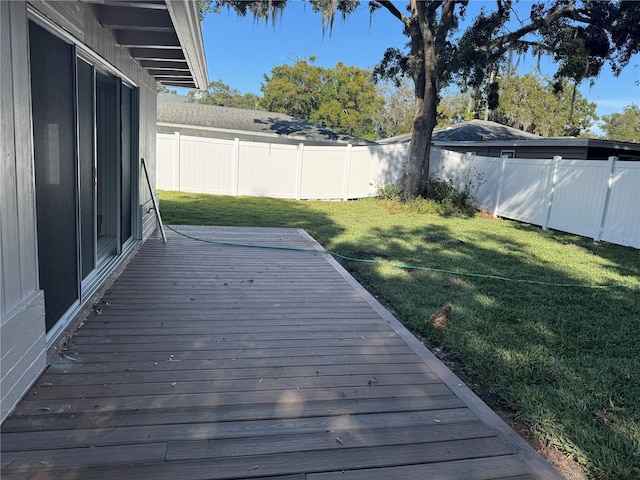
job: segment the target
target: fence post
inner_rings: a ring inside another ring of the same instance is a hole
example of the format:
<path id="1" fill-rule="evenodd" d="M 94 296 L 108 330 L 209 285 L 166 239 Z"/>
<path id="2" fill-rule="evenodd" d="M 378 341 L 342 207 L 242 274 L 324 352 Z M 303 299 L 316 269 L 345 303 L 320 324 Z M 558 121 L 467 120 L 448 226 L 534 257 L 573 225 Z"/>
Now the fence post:
<path id="1" fill-rule="evenodd" d="M 352 144 L 347 144 L 346 151 L 344 174 L 343 195 L 343 201 L 348 201 L 348 191 L 351 161 Z"/>
<path id="2" fill-rule="evenodd" d="M 181 179 L 180 175 L 181 165 L 181 135 L 179 131 L 175 131 L 174 134 L 174 177 L 173 188 L 177 191 L 181 191 Z"/>
<path id="3" fill-rule="evenodd" d="M 610 200 L 610 196 L 613 183 L 613 178 L 615 167 L 618 157 L 610 156 L 608 159 L 608 170 L 609 172 L 607 180 L 607 187 L 603 204 L 601 219 L 600 224 L 595 237 L 594 238 L 595 241 L 600 241 L 603 233 L 606 219 L 607 212 Z"/>
<path id="4" fill-rule="evenodd" d="M 239 165 L 240 151 L 239 138 L 234 138 L 234 143 L 232 153 L 232 161 L 231 176 L 232 174 L 231 183 L 231 193 L 234 197 L 238 195 L 239 181 Z"/>
<path id="5" fill-rule="evenodd" d="M 508 157 L 505 155 L 501 155 L 501 161 L 499 169 L 498 181 L 497 182 L 496 189 L 495 202 L 493 212 L 493 217 L 496 218 L 498 217 L 499 208 L 500 204 L 500 199 L 502 191 L 503 178 L 504 176 L 505 164 Z"/>
<path id="6" fill-rule="evenodd" d="M 302 184 L 303 162 L 304 150 L 304 146 L 303 142 L 298 144 L 297 160 L 296 183 L 295 188 L 295 192 L 296 200 L 301 200 Z"/>
<path id="7" fill-rule="evenodd" d="M 548 178 L 547 185 L 547 210 L 543 227 L 542 226 L 543 230 L 548 230 L 548 226 L 550 221 L 551 214 L 557 179 L 557 172 L 558 164 L 562 157 L 558 155 L 553 157 L 552 169 L 551 167 Z"/>

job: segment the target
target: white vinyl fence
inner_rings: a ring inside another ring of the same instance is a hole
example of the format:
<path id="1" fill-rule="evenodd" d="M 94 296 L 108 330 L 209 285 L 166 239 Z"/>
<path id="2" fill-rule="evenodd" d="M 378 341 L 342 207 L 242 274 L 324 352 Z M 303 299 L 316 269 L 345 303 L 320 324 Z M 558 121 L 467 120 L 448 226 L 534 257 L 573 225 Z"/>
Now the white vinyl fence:
<path id="1" fill-rule="evenodd" d="M 177 191 L 231 195 L 263 196 L 299 199 L 350 199 L 375 196 L 378 186 L 397 183 L 401 177 L 408 152 L 408 144 L 361 146 L 342 145 L 338 146 L 320 146 L 290 145 L 226 140 L 159 133 L 157 137 L 157 188 Z"/>
<path id="2" fill-rule="evenodd" d="M 375 196 L 379 187 L 400 182 L 408 156 L 408 143 L 362 146 L 341 145 L 321 146 L 289 145 L 235 141 L 158 133 L 157 138 L 157 189 L 228 195 L 263 196 L 298 199 L 351 199 Z M 495 215 L 614 243 L 640 248 L 640 162 L 618 161 L 613 157 L 604 161 L 584 160 L 502 158 L 484 157 L 432 148 L 430 163 L 430 176 L 451 180 L 459 186 L 470 184 L 476 200 L 476 206 Z"/>
<path id="3" fill-rule="evenodd" d="M 476 206 L 498 216 L 588 237 L 613 243 L 640 248 L 640 162 L 619 161 L 614 157 L 602 161 L 590 160 L 564 160 L 558 156 L 551 159 L 532 159 L 483 157 L 432 148 L 430 163 L 430 175 L 440 178 L 450 179 L 458 186 L 470 185 L 476 200 Z"/>

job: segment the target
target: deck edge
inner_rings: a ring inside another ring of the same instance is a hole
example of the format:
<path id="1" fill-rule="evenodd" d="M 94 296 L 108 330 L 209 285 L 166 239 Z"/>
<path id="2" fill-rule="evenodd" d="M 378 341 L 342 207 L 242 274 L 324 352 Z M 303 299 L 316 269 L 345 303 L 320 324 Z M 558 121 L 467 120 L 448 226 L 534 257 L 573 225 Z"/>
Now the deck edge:
<path id="1" fill-rule="evenodd" d="M 516 451 L 516 455 L 529 465 L 541 479 L 562 480 L 563 478 L 555 468 L 549 463 L 501 418 L 456 375 L 443 363 L 398 320 L 367 290 L 330 254 L 325 254 L 325 259 L 363 298 L 394 330 L 421 359 L 425 362 L 465 405 L 485 423 L 499 433 Z M 325 250 L 316 240 L 303 229 L 298 229 L 300 234 L 316 245 L 318 250 Z"/>

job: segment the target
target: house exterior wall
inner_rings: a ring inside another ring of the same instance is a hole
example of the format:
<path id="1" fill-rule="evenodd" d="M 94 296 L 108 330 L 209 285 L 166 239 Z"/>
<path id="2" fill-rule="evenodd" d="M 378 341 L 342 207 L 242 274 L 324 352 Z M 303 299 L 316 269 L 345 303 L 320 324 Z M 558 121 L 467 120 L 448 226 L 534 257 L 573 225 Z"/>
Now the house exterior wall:
<path id="1" fill-rule="evenodd" d="M 480 156 L 495 157 L 500 157 L 503 151 L 515 151 L 515 158 L 540 159 L 546 159 L 554 156 L 559 155 L 566 159 L 579 160 L 587 159 L 587 152 L 586 148 L 580 147 L 566 147 L 558 146 L 548 147 L 540 146 L 536 147 L 532 146 L 515 146 L 511 145 L 507 142 L 502 146 L 489 145 L 485 146 L 474 145 L 472 146 L 461 146 L 454 144 L 439 144 L 438 147 L 451 151 L 455 151 L 461 153 L 466 153 L 470 151 Z M 606 159 L 606 156 L 600 159 Z"/>
<path id="2" fill-rule="evenodd" d="M 72 2 L 0 2 L 1 48 L 1 126 L 0 133 L 2 157 L 0 163 L 0 421 L 4 419 L 46 366 L 47 335 L 45 326 L 44 295 L 39 288 L 32 129 L 28 37 L 29 5 L 36 16 L 40 15 L 56 27 L 64 31 L 59 34 L 69 43 L 73 40 L 99 63 L 138 86 L 139 104 L 138 156 L 145 158 L 151 178 L 151 184 L 155 188 L 156 90 L 156 83 L 96 21 L 89 5 Z M 135 223 L 134 239 L 140 240 L 150 235 L 155 227 L 153 211 L 145 208 L 151 198 L 144 176 L 139 174 L 139 191 L 140 216 Z"/>
<path id="3" fill-rule="evenodd" d="M 38 289 L 38 280 L 34 182 L 33 177 L 33 149 L 31 141 L 31 115 L 28 82 L 23 81 L 29 74 L 27 15 L 25 4 L 17 2 L 0 2 L 1 60 L 0 76 L 1 126 L 0 133 L 2 153 L 0 177 L 0 401 L 0 418 L 4 419 L 11 408 L 36 378 L 45 366 L 46 349 L 44 315 L 44 296 Z"/>

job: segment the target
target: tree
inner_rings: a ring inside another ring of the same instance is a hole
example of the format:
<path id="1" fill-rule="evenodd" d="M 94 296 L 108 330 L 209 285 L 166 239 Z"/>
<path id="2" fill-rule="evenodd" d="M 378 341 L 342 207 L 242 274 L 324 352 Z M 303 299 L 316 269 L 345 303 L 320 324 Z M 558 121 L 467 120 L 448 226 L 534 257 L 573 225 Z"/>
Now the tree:
<path id="1" fill-rule="evenodd" d="M 438 115 L 437 120 L 437 127 L 444 127 L 478 118 L 477 108 L 479 103 L 474 91 L 468 90 L 465 91 L 446 91 L 442 96 L 438 105 L 437 110 Z"/>
<path id="2" fill-rule="evenodd" d="M 176 91 L 170 89 L 164 85 L 157 83 L 157 93 L 176 94 Z"/>
<path id="3" fill-rule="evenodd" d="M 374 71 L 377 78 L 396 78 L 400 75 L 408 75 L 414 82 L 415 105 L 410 155 L 403 185 L 405 199 L 417 195 L 421 184 L 428 173 L 431 135 L 436 124 L 440 89 L 463 77 L 471 87 L 480 85 L 492 70 L 491 66 L 497 63 L 510 51 L 523 52 L 531 50 L 537 54 L 552 53 L 559 67 L 558 78 L 570 78 L 577 82 L 596 76 L 607 61 L 617 74 L 640 49 L 640 4 L 632 1 L 563 0 L 539 1 L 532 4 L 529 18 L 520 21 L 516 16 L 517 25 L 508 24 L 514 12 L 513 0 L 496 0 L 494 10 L 482 10 L 461 35 L 457 35 L 460 20 L 464 20 L 469 0 L 408 0 L 405 14 L 394 2 L 387 0 L 369 0 L 371 15 L 382 9 L 402 23 L 405 35 L 409 38 L 408 51 L 390 48 Z M 206 9 L 218 11 L 225 6 L 233 9 L 241 15 L 253 14 L 257 18 L 277 20 L 286 4 L 287 0 L 275 1 L 208 0 Z M 345 17 L 355 11 L 359 4 L 359 0 L 309 0 L 313 10 L 322 14 L 324 28 L 330 31 L 337 13 Z"/>
<path id="4" fill-rule="evenodd" d="M 190 102 L 213 105 L 246 109 L 260 109 L 260 96 L 251 93 L 242 95 L 239 90 L 231 87 L 220 80 L 211 81 L 206 92 L 189 92 L 188 97 Z"/>
<path id="5" fill-rule="evenodd" d="M 610 115 L 601 116 L 601 129 L 605 132 L 606 139 L 629 142 L 636 142 L 640 143 L 640 107 L 634 103 L 624 108 L 623 113 L 614 113 Z"/>
<path id="6" fill-rule="evenodd" d="M 414 111 L 414 97 L 412 89 L 407 79 L 403 78 L 399 86 L 388 81 L 380 82 L 376 85 L 377 94 L 384 99 L 384 104 L 380 112 L 376 121 L 376 131 L 378 139 L 391 137 L 408 133 L 412 131 L 412 122 Z"/>
<path id="7" fill-rule="evenodd" d="M 263 93 L 262 104 L 266 110 L 291 115 L 297 118 L 309 119 L 313 112 L 317 111 L 321 102 L 321 95 L 323 87 L 322 75 L 323 69 L 314 65 L 315 57 L 307 59 L 297 59 L 293 65 L 282 65 L 274 67 L 271 72 L 271 76 L 264 75 L 264 82 L 261 89 Z"/>
<path id="8" fill-rule="evenodd" d="M 283 65 L 274 67 L 270 76 L 264 75 L 265 82 L 262 87 L 263 96 L 262 105 L 266 110 L 284 113 L 332 128 L 353 135 L 368 139 L 375 139 L 375 121 L 384 101 L 377 94 L 369 71 L 340 63 L 330 69 L 313 65 L 315 57 L 296 60 L 293 65 Z"/>
<path id="9" fill-rule="evenodd" d="M 521 76 L 510 77 L 504 81 L 499 81 L 500 90 L 499 103 L 492 117 L 493 120 L 536 134 L 553 137 L 569 135 L 576 136 L 581 132 L 587 130 L 598 118 L 596 114 L 596 104 L 587 101 L 566 78 L 556 83 L 548 79 L 544 80 L 532 74 Z"/>

